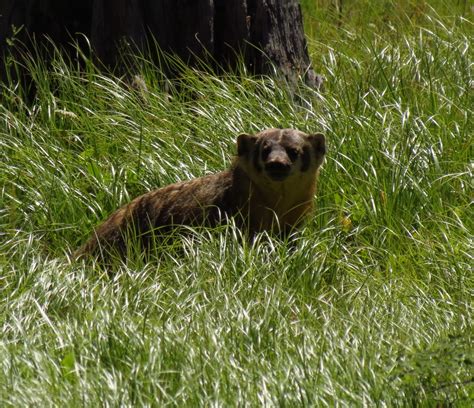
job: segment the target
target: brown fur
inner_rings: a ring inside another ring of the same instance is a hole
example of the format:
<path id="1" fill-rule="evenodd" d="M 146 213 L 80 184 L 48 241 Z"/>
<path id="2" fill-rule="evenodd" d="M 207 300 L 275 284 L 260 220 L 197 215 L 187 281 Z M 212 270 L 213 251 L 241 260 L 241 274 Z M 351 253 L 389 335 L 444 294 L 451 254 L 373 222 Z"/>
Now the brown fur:
<path id="1" fill-rule="evenodd" d="M 225 221 L 229 217 L 233 217 L 238 225 L 251 235 L 261 231 L 274 231 L 286 233 L 299 223 L 311 211 L 318 173 L 325 154 L 325 140 L 322 134 L 308 135 L 296 130 L 288 129 L 269 129 L 254 135 L 240 134 L 237 140 L 238 153 L 230 169 L 219 173 L 187 181 L 176 183 L 141 195 L 115 212 L 95 230 L 91 238 L 75 252 L 75 258 L 87 255 L 100 256 L 116 250 L 123 257 L 127 251 L 127 237 L 138 238 L 144 248 L 148 248 L 156 237 L 167 233 L 172 228 L 185 225 L 194 226 L 204 225 L 213 226 Z"/>

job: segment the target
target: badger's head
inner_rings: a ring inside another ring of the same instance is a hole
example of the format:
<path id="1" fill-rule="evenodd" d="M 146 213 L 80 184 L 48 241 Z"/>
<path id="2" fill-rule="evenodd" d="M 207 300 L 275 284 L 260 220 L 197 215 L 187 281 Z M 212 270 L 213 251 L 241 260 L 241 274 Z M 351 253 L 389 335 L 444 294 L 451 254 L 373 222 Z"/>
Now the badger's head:
<path id="1" fill-rule="evenodd" d="M 255 135 L 243 134 L 239 135 L 237 140 L 238 160 L 239 165 L 253 180 L 265 178 L 273 184 L 292 180 L 306 175 L 313 178 L 322 163 L 325 155 L 325 138 L 321 133 L 307 134 L 300 131 L 291 129 L 267 129 Z"/>

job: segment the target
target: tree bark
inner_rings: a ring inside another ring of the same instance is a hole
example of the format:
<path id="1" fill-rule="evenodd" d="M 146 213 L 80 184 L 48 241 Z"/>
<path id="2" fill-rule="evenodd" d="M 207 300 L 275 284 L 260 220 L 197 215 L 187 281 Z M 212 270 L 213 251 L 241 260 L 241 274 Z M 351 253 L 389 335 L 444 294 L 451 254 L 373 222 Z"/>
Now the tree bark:
<path id="1" fill-rule="evenodd" d="M 96 56 L 105 64 L 112 67 L 116 64 L 118 50 L 123 42 L 130 43 L 141 49 L 154 40 L 162 51 L 175 54 L 191 66 L 201 59 L 221 69 L 234 69 L 242 58 L 249 72 L 258 75 L 274 74 L 276 70 L 292 83 L 301 75 L 312 86 L 319 87 L 319 79 L 312 69 L 304 36 L 301 10 L 298 0 L 84 0 L 67 2 L 63 0 L 0 0 L 0 46 L 3 52 L 8 48 L 6 40 L 12 33 L 12 25 L 17 27 L 24 26 L 24 35 L 34 36 L 38 40 L 48 35 L 59 47 L 70 48 L 71 38 L 80 33 L 89 37 Z M 26 42 L 26 36 L 20 38 Z"/>

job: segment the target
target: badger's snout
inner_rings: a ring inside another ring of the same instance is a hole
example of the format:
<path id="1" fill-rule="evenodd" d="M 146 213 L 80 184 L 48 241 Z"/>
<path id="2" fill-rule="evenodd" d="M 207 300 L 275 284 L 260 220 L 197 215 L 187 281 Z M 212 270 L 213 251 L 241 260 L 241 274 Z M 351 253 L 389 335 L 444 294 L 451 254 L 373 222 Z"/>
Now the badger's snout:
<path id="1" fill-rule="evenodd" d="M 281 181 L 285 179 L 290 174 L 291 168 L 291 163 L 287 161 L 277 160 L 273 160 L 265 163 L 265 170 L 268 175 L 272 179 L 276 181 Z"/>

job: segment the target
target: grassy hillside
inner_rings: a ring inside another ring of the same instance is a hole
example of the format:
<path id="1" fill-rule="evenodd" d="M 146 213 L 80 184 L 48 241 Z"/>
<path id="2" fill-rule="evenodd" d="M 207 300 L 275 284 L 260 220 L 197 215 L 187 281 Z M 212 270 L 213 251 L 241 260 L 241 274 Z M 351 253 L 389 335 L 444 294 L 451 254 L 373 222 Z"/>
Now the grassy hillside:
<path id="1" fill-rule="evenodd" d="M 198 406 L 202 405 L 417 406 L 470 406 L 474 397 L 473 298 L 473 194 L 472 59 L 472 12 L 464 2 L 383 2 L 353 1 L 340 12 L 328 2 L 304 0 L 303 7 L 310 51 L 316 70 L 327 78 L 324 94 L 301 86 L 295 97 L 277 79 L 253 79 L 244 74 L 218 77 L 187 69 L 179 81 L 167 82 L 144 56 L 133 59 L 150 92 L 144 94 L 130 86 L 130 81 L 100 72 L 85 56 L 82 70 L 58 54 L 49 67 L 39 57 L 31 56 L 26 62 L 38 92 L 36 98 L 27 102 L 29 90 L 12 81 L 0 90 L 0 406 Z M 67 257 L 110 212 L 133 197 L 155 187 L 220 170 L 229 165 L 238 132 L 254 132 L 267 127 L 295 127 L 307 132 L 324 131 L 328 141 L 328 156 L 321 174 L 315 214 L 290 243 L 262 235 L 252 245 L 241 241 L 232 225 L 187 236 L 165 246 L 148 265 L 134 258 L 110 276 L 97 265 L 71 263 Z M 12 69 L 19 62 L 7 60 Z"/>

